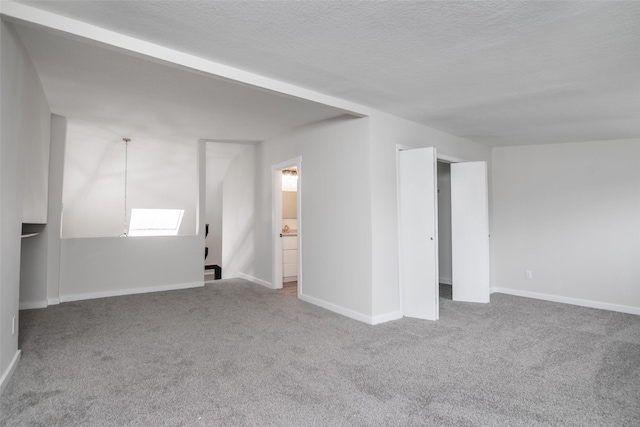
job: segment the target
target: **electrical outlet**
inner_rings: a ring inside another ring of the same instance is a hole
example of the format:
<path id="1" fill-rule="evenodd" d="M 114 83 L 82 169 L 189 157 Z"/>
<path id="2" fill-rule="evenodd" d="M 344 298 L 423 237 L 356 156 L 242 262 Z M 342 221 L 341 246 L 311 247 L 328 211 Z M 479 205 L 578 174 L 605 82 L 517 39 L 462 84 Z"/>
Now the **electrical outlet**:
<path id="1" fill-rule="evenodd" d="M 526 270 L 525 273 L 525 278 L 528 279 L 533 279 L 533 275 L 531 270 Z"/>
<path id="2" fill-rule="evenodd" d="M 15 322 L 16 320 L 15 315 L 12 319 L 12 335 L 16 334 L 15 333 Z"/>

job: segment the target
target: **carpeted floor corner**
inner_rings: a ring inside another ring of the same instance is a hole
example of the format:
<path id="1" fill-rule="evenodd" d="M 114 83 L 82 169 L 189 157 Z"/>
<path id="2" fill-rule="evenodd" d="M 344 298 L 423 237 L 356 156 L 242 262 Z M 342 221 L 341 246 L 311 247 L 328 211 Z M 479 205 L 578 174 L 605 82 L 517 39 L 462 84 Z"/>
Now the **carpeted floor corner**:
<path id="1" fill-rule="evenodd" d="M 242 280 L 223 280 L 194 289 L 66 303 L 44 309 L 23 311 L 20 316 L 21 361 L 0 402 L 0 424 L 8 426 L 130 426 L 227 425 L 292 426 L 393 426 L 404 425 L 463 426 L 640 426 L 640 317 L 493 293 L 490 304 L 470 304 L 441 299 L 441 319 L 437 322 L 404 319 L 375 326 L 365 325 L 301 301 L 290 293 L 266 289 Z"/>

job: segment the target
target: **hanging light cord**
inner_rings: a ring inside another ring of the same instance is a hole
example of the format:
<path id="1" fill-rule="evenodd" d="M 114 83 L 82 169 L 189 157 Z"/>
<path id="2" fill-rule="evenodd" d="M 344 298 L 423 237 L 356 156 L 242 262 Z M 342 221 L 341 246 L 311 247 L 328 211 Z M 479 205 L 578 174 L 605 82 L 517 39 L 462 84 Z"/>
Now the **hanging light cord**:
<path id="1" fill-rule="evenodd" d="M 123 232 L 120 237 L 128 237 L 127 226 L 127 190 L 128 168 L 128 144 L 131 140 L 128 138 L 122 138 L 125 143 L 125 162 L 124 185 L 124 213 Z"/>

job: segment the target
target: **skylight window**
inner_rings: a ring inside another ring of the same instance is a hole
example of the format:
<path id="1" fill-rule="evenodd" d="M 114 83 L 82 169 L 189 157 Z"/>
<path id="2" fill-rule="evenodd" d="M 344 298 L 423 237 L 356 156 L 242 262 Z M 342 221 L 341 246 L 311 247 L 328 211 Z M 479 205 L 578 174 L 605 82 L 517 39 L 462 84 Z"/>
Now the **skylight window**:
<path id="1" fill-rule="evenodd" d="M 184 210 L 180 209 L 131 209 L 131 216 L 128 236 L 173 236 L 177 235 L 182 221 Z"/>

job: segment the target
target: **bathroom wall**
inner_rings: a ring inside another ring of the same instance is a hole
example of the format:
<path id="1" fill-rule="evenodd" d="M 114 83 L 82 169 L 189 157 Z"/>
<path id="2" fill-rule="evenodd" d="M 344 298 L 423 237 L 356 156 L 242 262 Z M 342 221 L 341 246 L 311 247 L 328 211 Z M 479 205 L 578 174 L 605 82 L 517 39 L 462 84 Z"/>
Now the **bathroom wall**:
<path id="1" fill-rule="evenodd" d="M 282 214 L 284 219 L 293 219 L 297 218 L 297 192 L 291 191 L 282 191 L 282 200 L 283 204 L 282 209 Z"/>

